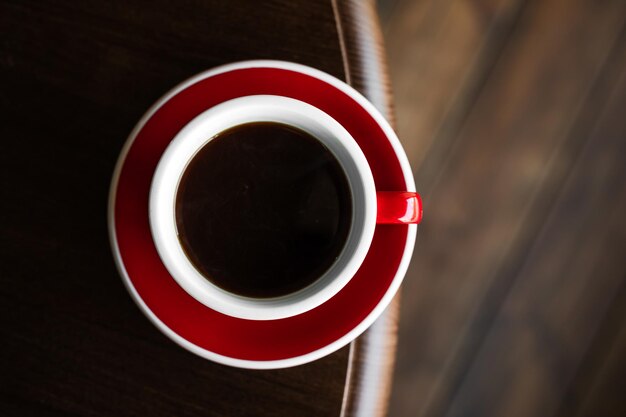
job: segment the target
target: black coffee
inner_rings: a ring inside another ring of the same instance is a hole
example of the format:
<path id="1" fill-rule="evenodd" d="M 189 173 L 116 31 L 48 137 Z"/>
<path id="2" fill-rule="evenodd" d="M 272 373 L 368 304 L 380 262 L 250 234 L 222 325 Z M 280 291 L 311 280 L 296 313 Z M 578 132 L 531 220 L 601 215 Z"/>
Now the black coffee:
<path id="1" fill-rule="evenodd" d="M 346 241 L 351 222 L 352 204 L 347 179 L 338 162 L 328 149 L 308 133 L 287 125 L 269 122 L 240 125 L 222 132 L 197 152 L 184 171 L 177 193 L 175 208 L 179 239 L 189 259 L 206 278 L 223 289 L 240 295 L 252 297 L 274 297 L 288 294 L 308 286 L 328 270 L 340 253 Z"/>

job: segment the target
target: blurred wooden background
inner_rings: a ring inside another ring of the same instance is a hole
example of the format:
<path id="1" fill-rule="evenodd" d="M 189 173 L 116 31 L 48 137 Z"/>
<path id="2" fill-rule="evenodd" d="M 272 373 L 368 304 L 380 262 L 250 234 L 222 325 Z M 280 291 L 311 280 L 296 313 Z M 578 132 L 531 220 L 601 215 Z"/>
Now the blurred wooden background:
<path id="1" fill-rule="evenodd" d="M 415 256 L 403 287 L 398 356 L 390 412 L 391 417 L 488 416 L 625 416 L 626 334 L 626 1 L 498 0 L 379 0 L 378 6 L 384 30 L 399 131 L 416 174 L 418 189 L 425 197 L 425 220 L 420 229 Z"/>

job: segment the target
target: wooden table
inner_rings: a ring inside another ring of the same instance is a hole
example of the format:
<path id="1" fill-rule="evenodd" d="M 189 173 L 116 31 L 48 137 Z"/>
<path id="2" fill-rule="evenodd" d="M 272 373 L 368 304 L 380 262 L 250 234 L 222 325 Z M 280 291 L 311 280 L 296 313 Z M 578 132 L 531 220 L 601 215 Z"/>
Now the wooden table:
<path id="1" fill-rule="evenodd" d="M 403 287 L 397 363 L 389 416 L 397 417 L 538 417 L 626 417 L 623 382 L 626 377 L 626 55 L 626 1 L 499 0 L 495 1 L 449 0 L 380 0 L 380 12 L 385 32 L 398 121 L 397 130 L 411 162 L 427 213 Z"/>
<path id="2" fill-rule="evenodd" d="M 313 66 L 346 80 L 366 94 L 389 117 L 385 67 L 381 60 L 377 19 L 371 3 L 346 1 L 186 1 L 180 2 L 154 1 L 4 1 L 0 5 L 0 89 L 2 190 L 0 283 L 2 339 L 0 350 L 0 415 L 39 416 L 306 416 L 377 415 L 385 412 L 394 353 L 397 302 L 360 340 L 315 363 L 278 371 L 249 371 L 213 364 L 176 346 L 149 323 L 132 302 L 115 270 L 107 237 L 106 212 L 109 183 L 117 156 L 130 130 L 149 106 L 166 91 L 189 76 L 211 67 L 233 61 L 262 58 L 288 60 Z"/>

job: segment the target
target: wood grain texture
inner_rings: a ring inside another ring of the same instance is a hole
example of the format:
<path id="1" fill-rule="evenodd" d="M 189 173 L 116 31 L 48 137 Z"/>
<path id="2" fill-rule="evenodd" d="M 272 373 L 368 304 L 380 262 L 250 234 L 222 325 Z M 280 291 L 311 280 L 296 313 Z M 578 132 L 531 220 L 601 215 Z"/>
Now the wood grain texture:
<path id="1" fill-rule="evenodd" d="M 394 2 L 387 10 L 387 36 L 400 137 L 414 139 L 410 151 L 418 187 L 425 193 L 425 217 L 413 262 L 404 284 L 396 372 L 390 411 L 391 416 L 454 416 L 619 415 L 625 401 L 611 387 L 611 381 L 624 377 L 623 352 L 619 354 L 623 322 L 614 303 L 626 276 L 623 207 L 624 190 L 623 165 L 624 145 L 623 86 L 626 4 L 619 1 L 530 1 L 517 2 L 495 1 Z"/>
<path id="2" fill-rule="evenodd" d="M 145 111 L 163 93 L 186 78 L 205 69 L 233 61 L 264 58 L 289 60 L 313 66 L 343 79 L 345 75 L 334 13 L 330 2 L 252 1 L 115 2 L 25 1 L 0 1 L 0 87 L 2 194 L 0 281 L 0 324 L 4 332 L 0 349 L 0 415 L 179 416 L 336 416 L 341 412 L 349 353 L 347 348 L 314 363 L 285 370 L 257 372 L 229 368 L 201 359 L 173 344 L 147 321 L 131 301 L 114 267 L 107 240 L 106 213 L 108 186 L 117 156 L 130 130 Z"/>
<path id="3" fill-rule="evenodd" d="M 439 171 L 457 142 L 455 134 L 488 76 L 519 14 L 524 0 L 464 1 L 438 0 L 408 1 L 397 0 L 389 5 L 385 35 L 388 41 L 389 64 L 394 87 L 394 100 L 398 116 L 398 130 L 401 134 L 412 165 L 419 175 L 421 193 L 429 194 Z"/>
<path id="4" fill-rule="evenodd" d="M 626 371 L 626 310 L 626 285 L 622 281 L 622 286 L 602 322 L 601 326 L 594 335 L 592 344 L 585 354 L 584 359 L 571 384 L 558 411 L 555 415 L 560 416 L 622 416 L 626 414 L 626 402 L 623 398 L 622 382 Z"/>
<path id="5" fill-rule="evenodd" d="M 622 119 L 626 105 L 626 49 L 619 47 L 618 62 L 611 62 L 611 75 L 603 89 L 609 96 L 593 104 L 603 103 L 600 115 L 590 133 L 585 135 L 585 143 L 531 247 L 515 277 L 515 281 L 501 305 L 468 370 L 456 391 L 453 402 L 448 406 L 447 416 L 472 415 L 501 415 L 520 416 L 553 415 L 560 405 L 573 400 L 564 396 L 572 379 L 626 276 L 626 223 L 622 221 L 626 208 L 626 192 L 616 192 L 626 181 L 626 139 L 626 124 Z"/>

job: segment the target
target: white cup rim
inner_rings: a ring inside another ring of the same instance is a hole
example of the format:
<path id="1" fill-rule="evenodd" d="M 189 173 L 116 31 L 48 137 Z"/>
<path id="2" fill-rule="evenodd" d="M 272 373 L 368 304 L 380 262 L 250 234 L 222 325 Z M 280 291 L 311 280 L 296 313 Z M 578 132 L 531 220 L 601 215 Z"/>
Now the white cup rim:
<path id="1" fill-rule="evenodd" d="M 366 256 L 373 238 L 376 221 L 376 191 L 372 174 L 366 158 L 356 142 L 343 126 L 323 111 L 303 101 L 281 96 L 265 95 L 255 95 L 236 98 L 217 105 L 200 114 L 185 126 L 170 143 L 159 161 L 151 183 L 149 202 L 149 220 L 154 243 L 163 263 L 176 282 L 189 294 L 204 305 L 226 315 L 250 320 L 274 320 L 298 315 L 317 307 L 337 294 L 356 273 Z M 320 140 L 338 159 L 346 174 L 352 195 L 353 220 L 345 247 L 336 263 L 318 280 L 306 288 L 285 296 L 261 299 L 245 297 L 227 292 L 209 281 L 197 270 L 186 256 L 178 240 L 174 210 L 174 204 L 178 183 L 190 158 L 218 133 L 236 125 L 263 121 L 286 123 L 307 131 Z"/>

